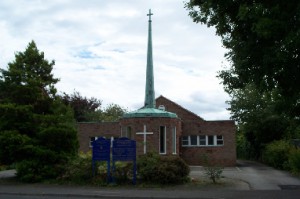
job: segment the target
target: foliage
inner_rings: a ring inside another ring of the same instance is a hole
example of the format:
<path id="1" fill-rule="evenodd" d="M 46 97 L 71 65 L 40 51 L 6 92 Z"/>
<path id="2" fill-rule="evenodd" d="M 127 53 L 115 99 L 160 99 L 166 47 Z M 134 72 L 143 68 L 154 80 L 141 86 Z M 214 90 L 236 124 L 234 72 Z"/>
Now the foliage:
<path id="1" fill-rule="evenodd" d="M 160 184 L 171 184 L 182 183 L 186 181 L 188 177 L 190 171 L 188 166 L 180 157 L 176 156 L 170 156 L 162 157 L 157 154 L 153 153 L 146 153 L 148 154 L 139 157 L 137 163 L 138 170 L 138 174 L 143 182 L 149 183 Z"/>
<path id="2" fill-rule="evenodd" d="M 27 146 L 25 150 L 25 154 L 30 155 L 26 158 L 16 163 L 17 176 L 21 181 L 28 182 L 36 182 L 41 181 L 47 179 L 53 179 L 60 175 L 64 170 L 64 166 L 66 162 L 67 157 L 56 153 L 48 149 L 43 148 L 38 146 Z"/>
<path id="3" fill-rule="evenodd" d="M 115 121 L 119 119 L 126 111 L 127 110 L 123 108 L 116 104 L 109 104 L 106 108 L 102 109 L 101 108 L 101 100 L 99 100 L 93 97 L 92 98 L 88 98 L 81 96 L 79 92 L 74 92 L 73 94 L 69 95 L 63 92 L 63 96 L 60 96 L 63 101 L 65 104 L 70 106 L 74 111 L 75 118 L 77 122 L 105 121 L 107 122 L 111 121 Z"/>
<path id="4" fill-rule="evenodd" d="M 221 175 L 223 171 L 223 168 L 214 166 L 209 166 L 204 168 L 206 176 L 208 176 L 213 182 L 215 185 L 217 182 L 217 180 L 221 178 Z"/>
<path id="5" fill-rule="evenodd" d="M 268 1 L 264 0 L 254 1 L 230 0 L 226 1 L 218 0 L 209 0 L 205 1 L 195 0 L 190 0 L 184 6 L 189 10 L 189 14 L 196 23 L 202 23 L 216 28 L 217 35 L 221 36 L 223 45 L 228 51 L 225 55 L 231 66 L 219 72 L 219 77 L 222 81 L 226 92 L 230 93 L 231 99 L 229 102 L 232 119 L 236 120 L 240 126 L 247 140 L 256 154 L 255 158 L 260 158 L 265 145 L 275 140 L 286 138 L 297 138 L 299 135 L 297 133 L 300 123 L 299 117 L 300 113 L 300 78 L 300 58 L 299 54 L 300 38 L 300 1 L 294 1 L 285 2 L 280 0 Z"/>
<path id="6" fill-rule="evenodd" d="M 288 161 L 289 169 L 294 173 L 299 175 L 300 173 L 300 151 L 299 147 L 298 149 L 293 148 L 295 149 L 290 150 Z"/>
<path id="7" fill-rule="evenodd" d="M 127 110 L 116 104 L 110 104 L 104 109 L 103 114 L 101 120 L 104 121 L 115 121 L 119 119 L 123 114 L 127 112 Z"/>
<path id="8" fill-rule="evenodd" d="M 263 161 L 267 163 L 269 165 L 276 168 L 281 169 L 287 169 L 288 161 L 289 157 L 289 153 L 291 149 L 291 146 L 289 142 L 282 140 L 277 140 L 279 141 L 274 141 L 266 146 L 266 147 L 263 154 Z"/>
<path id="9" fill-rule="evenodd" d="M 99 109 L 100 111 L 101 101 L 93 97 L 92 98 L 88 98 L 81 96 L 82 95 L 78 92 L 74 91 L 74 93 L 69 95 L 70 94 L 63 93 L 63 95 L 59 97 L 61 97 L 63 102 L 67 105 L 71 106 L 74 111 L 74 115 L 77 122 L 81 122 L 90 121 L 90 119 L 88 116 L 92 113 L 96 113 Z"/>
<path id="10" fill-rule="evenodd" d="M 189 15 L 193 18 L 194 22 L 207 24 L 209 26 L 215 26 L 217 35 L 221 36 L 223 44 L 229 51 L 226 55 L 233 65 L 229 70 L 223 70 L 220 74 L 226 89 L 230 91 L 238 88 L 242 88 L 249 83 L 253 83 L 259 88 L 263 90 L 271 90 L 278 87 L 282 95 L 291 99 L 295 97 L 299 97 L 300 86 L 300 81 L 298 77 L 300 74 L 299 40 L 300 20 L 299 16 L 300 10 L 300 1 L 292 1 L 286 2 L 278 0 L 270 1 L 263 0 L 255 1 L 229 0 L 228 1 L 218 0 L 210 0 L 206 1 L 192 0 L 185 4 L 189 11 Z"/>
<path id="11" fill-rule="evenodd" d="M 69 161 L 67 165 L 66 163 L 66 167 L 65 171 L 59 178 L 60 181 L 68 182 L 72 182 L 76 184 L 88 184 L 93 179 L 92 168 L 92 158 L 91 153 L 84 154 L 82 153 L 77 157 L 70 160 Z"/>
<path id="12" fill-rule="evenodd" d="M 22 158 L 22 153 L 24 146 L 25 146 L 29 143 L 30 139 L 28 136 L 19 134 L 17 131 L 2 131 L 0 135 L 0 146 L 2 146 L 0 152 L 0 159 L 2 164 L 11 164 L 16 160 L 21 160 Z"/>
<path id="13" fill-rule="evenodd" d="M 113 173 L 113 177 L 115 181 L 116 184 L 128 184 L 132 183 L 133 173 L 133 163 L 131 162 L 124 162 L 118 161 L 116 162 L 115 163 L 115 171 Z M 107 168 L 106 166 L 105 168 Z"/>
<path id="14" fill-rule="evenodd" d="M 42 180 L 46 178 L 54 178 L 61 173 L 67 158 L 77 154 L 78 144 L 73 113 L 71 109 L 62 103 L 62 101 L 57 97 L 55 85 L 59 80 L 54 78 L 52 72 L 54 61 L 48 62 L 44 57 L 44 53 L 39 51 L 36 46 L 35 42 L 31 41 L 24 52 L 19 52 L 15 54 L 15 60 L 8 64 L 8 70 L 1 69 L 0 78 L 0 158 L 0 162 L 8 164 L 16 163 L 17 175 L 21 180 L 32 182 Z"/>
<path id="15" fill-rule="evenodd" d="M 300 150 L 299 148 L 295 148 L 290 142 L 283 140 L 278 140 L 280 141 L 275 141 L 267 145 L 264 152 L 263 157 L 263 161 L 264 161 L 271 166 L 275 167 L 275 168 L 288 170 L 294 173 L 295 174 L 300 174 Z"/>
<path id="16" fill-rule="evenodd" d="M 237 158 L 240 159 L 250 159 L 255 156 L 254 153 L 255 153 L 253 148 L 250 143 L 246 138 L 244 133 L 240 131 L 238 131 L 236 135 L 236 144 Z"/>
<path id="17" fill-rule="evenodd" d="M 232 115 L 232 119 L 236 120 L 239 124 L 241 129 L 245 133 L 246 137 L 251 144 L 257 148 L 260 149 L 262 145 L 266 144 L 274 140 L 278 140 L 283 138 L 289 124 L 285 116 L 277 112 L 275 104 L 277 103 L 277 98 L 276 100 L 277 92 L 275 91 L 262 93 L 257 90 L 254 85 L 247 85 L 243 90 L 237 90 L 232 92 L 232 98 L 230 102 L 229 101 L 230 106 L 229 110 L 231 111 Z"/>
<path id="18" fill-rule="evenodd" d="M 204 164 L 204 168 L 205 174 L 208 178 L 212 180 L 214 184 L 216 184 L 218 179 L 220 179 L 223 172 L 223 168 L 212 163 L 211 158 L 209 155 L 205 154 L 204 153 L 201 157 L 202 160 Z"/>
<path id="19" fill-rule="evenodd" d="M 107 185 L 107 177 L 108 173 L 107 168 L 107 163 L 103 161 L 96 163 L 96 172 L 94 176 L 92 171 L 92 157 L 91 153 L 83 154 L 82 152 L 78 157 L 71 159 L 66 166 L 65 172 L 58 178 L 59 182 L 78 184 L 102 185 L 104 186 Z M 131 183 L 133 171 L 132 170 L 133 167 L 132 162 L 121 162 L 117 161 L 115 164 L 115 172 L 110 171 L 115 180 L 115 184 L 124 184 Z M 112 164 L 111 167 L 112 170 Z"/>

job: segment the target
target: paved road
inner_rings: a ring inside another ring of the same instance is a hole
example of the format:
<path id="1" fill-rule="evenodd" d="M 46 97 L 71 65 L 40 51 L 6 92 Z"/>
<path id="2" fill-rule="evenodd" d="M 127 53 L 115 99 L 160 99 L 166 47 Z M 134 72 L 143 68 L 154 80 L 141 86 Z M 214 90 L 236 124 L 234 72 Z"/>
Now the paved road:
<path id="1" fill-rule="evenodd" d="M 158 189 L 126 188 L 112 188 L 75 186 L 46 185 L 40 184 L 0 184 L 0 199 L 20 199 L 39 198 L 48 199 L 71 198 L 108 198 L 112 199 L 123 198 L 133 198 L 137 199 L 142 198 L 154 198 L 158 199 L 175 198 L 186 198 L 219 199 L 224 198 L 229 199 L 244 198 L 242 199 L 255 198 L 290 199 L 300 199 L 300 179 L 296 178 L 285 172 L 276 170 L 258 163 L 247 161 L 240 161 L 237 167 L 227 168 L 224 169 L 224 173 L 225 179 L 234 179 L 237 184 L 242 186 L 224 187 L 216 186 L 193 189 L 192 187 L 186 187 L 183 189 L 174 188 Z M 203 177 L 203 167 L 191 167 L 191 177 Z M 8 177 L 14 175 L 14 171 L 0 172 L 0 177 Z"/>
<path id="2" fill-rule="evenodd" d="M 296 189 L 300 190 L 300 178 L 293 177 L 292 175 L 287 172 L 274 169 L 263 164 L 251 161 L 238 161 L 237 167 L 225 168 L 222 175 L 227 178 L 236 179 L 240 180 L 248 184 L 250 190 L 271 190 L 292 189 Z M 203 177 L 204 175 L 202 167 L 191 167 L 191 176 L 197 177 Z"/>

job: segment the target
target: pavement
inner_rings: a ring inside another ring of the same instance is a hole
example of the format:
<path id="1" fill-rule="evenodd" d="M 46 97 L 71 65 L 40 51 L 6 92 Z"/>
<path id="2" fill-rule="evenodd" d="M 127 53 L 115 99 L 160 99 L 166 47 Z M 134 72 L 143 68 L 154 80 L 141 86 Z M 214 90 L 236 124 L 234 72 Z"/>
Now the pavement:
<path id="1" fill-rule="evenodd" d="M 8 179 L 15 176 L 15 170 L 9 170 L 0 172 L 0 198 L 88 198 L 149 198 L 208 198 L 212 199 L 227 198 L 263 198 L 267 197 L 272 198 L 300 198 L 300 178 L 295 177 L 287 172 L 277 170 L 259 163 L 248 161 L 238 161 L 237 167 L 228 167 L 224 168 L 221 179 L 218 184 L 208 183 L 208 179 L 205 176 L 203 167 L 195 166 L 191 166 L 190 176 L 193 182 L 188 185 L 180 185 L 157 188 L 127 187 L 101 187 L 81 186 L 42 184 L 28 184 L 18 183 L 8 180 L 1 182 L 3 178 Z M 206 182 L 201 184 L 202 180 Z"/>

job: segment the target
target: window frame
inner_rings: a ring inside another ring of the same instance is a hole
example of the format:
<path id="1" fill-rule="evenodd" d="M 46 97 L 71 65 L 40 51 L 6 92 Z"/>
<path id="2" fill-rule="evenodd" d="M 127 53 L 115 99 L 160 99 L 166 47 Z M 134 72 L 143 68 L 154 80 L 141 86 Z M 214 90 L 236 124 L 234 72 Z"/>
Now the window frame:
<path id="1" fill-rule="evenodd" d="M 189 146 L 189 136 L 182 136 L 181 141 L 181 145 L 184 146 Z M 187 144 L 184 144 L 185 141 Z M 186 138 L 188 139 L 183 139 Z"/>
<path id="2" fill-rule="evenodd" d="M 220 147 L 224 146 L 224 136 L 219 134 L 215 135 L 185 135 L 181 137 L 181 146 L 184 147 Z M 192 141 L 191 137 L 193 136 L 197 136 L 197 144 L 192 145 Z M 205 145 L 202 143 L 205 142 Z"/>
<path id="3" fill-rule="evenodd" d="M 177 154 L 177 137 L 176 126 L 172 127 L 172 154 L 175 154 L 173 155 Z"/>

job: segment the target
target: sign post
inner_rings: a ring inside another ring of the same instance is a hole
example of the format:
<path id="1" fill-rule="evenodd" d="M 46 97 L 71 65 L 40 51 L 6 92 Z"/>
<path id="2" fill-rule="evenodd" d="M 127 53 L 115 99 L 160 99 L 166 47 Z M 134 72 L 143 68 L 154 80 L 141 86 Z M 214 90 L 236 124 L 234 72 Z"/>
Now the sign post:
<path id="1" fill-rule="evenodd" d="M 116 139 L 113 141 L 112 154 L 113 168 L 113 172 L 115 172 L 115 161 L 133 161 L 133 178 L 132 183 L 135 184 L 136 184 L 136 141 L 128 139 L 129 138 L 123 137 L 122 138 Z M 114 177 L 113 180 L 114 182 Z"/>
<path id="2" fill-rule="evenodd" d="M 106 161 L 107 163 L 107 182 L 109 182 L 111 181 L 110 174 L 110 151 L 111 141 L 102 137 L 99 138 L 92 142 L 92 164 L 93 174 L 95 177 L 96 169 L 96 161 Z"/>

